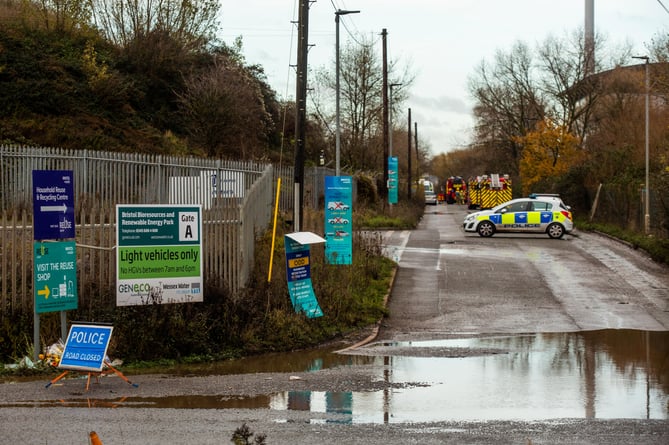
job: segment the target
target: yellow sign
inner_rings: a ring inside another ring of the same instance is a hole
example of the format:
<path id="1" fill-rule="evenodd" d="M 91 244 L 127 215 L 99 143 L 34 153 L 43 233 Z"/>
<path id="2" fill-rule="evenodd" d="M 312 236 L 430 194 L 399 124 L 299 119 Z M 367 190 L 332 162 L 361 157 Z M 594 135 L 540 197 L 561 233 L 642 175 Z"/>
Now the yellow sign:
<path id="1" fill-rule="evenodd" d="M 294 268 L 308 266 L 309 264 L 309 257 L 299 257 L 301 258 L 297 258 L 289 259 L 288 263 L 290 268 Z"/>

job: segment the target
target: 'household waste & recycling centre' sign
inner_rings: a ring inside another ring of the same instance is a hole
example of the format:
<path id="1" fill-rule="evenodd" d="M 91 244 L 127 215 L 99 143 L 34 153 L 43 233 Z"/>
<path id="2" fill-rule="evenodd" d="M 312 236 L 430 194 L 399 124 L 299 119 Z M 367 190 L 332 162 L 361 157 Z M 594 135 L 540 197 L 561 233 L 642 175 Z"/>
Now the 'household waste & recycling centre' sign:
<path id="1" fill-rule="evenodd" d="M 117 205 L 117 306 L 193 302 L 203 302 L 202 287 L 203 278 L 201 206 L 159 205 Z"/>

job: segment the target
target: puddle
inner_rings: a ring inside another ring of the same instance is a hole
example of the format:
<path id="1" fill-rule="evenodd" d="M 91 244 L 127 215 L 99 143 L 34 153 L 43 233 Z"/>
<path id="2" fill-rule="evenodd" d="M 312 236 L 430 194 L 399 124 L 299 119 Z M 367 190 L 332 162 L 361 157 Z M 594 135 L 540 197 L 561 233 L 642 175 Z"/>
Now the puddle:
<path id="1" fill-rule="evenodd" d="M 16 406 L 68 406 L 110 408 L 230 409 L 235 408 L 309 411 L 314 413 L 312 422 L 377 423 L 495 420 L 538 420 L 568 418 L 609 419 L 616 418 L 639 419 L 669 419 L 669 333 L 625 330 L 604 330 L 591 332 L 497 336 L 424 342 L 374 344 L 356 351 L 356 355 L 343 355 L 321 350 L 292 355 L 280 354 L 273 361 L 265 358 L 243 360 L 202 369 L 200 373 L 310 371 L 336 366 L 373 365 L 378 379 L 392 384 L 388 390 L 364 392 L 337 392 L 291 391 L 251 397 L 185 396 L 154 398 L 125 397 L 114 400 L 80 399 L 24 403 Z M 425 382 L 425 386 L 401 385 L 412 382 Z M 190 367 L 188 373 L 196 372 Z"/>
<path id="2" fill-rule="evenodd" d="M 182 365 L 170 368 L 169 374 L 183 376 L 195 375 L 199 376 L 214 375 L 229 375 L 234 374 L 279 372 L 288 373 L 306 372 L 342 366 L 364 365 L 373 362 L 373 358 L 367 357 L 336 354 L 337 347 L 329 349 L 315 349 L 295 352 L 267 354 L 239 359 L 207 364 Z"/>

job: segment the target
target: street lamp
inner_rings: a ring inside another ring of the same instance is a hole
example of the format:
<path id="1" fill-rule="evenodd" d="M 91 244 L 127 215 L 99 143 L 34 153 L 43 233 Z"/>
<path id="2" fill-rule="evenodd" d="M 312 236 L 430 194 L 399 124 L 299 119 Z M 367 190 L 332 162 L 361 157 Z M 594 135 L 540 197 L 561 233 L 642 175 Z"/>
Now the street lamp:
<path id="1" fill-rule="evenodd" d="M 390 102 L 389 109 L 389 156 L 392 157 L 393 153 L 393 125 L 392 114 L 393 104 L 392 97 L 393 87 L 401 86 L 401 83 L 391 83 L 389 86 L 389 104 Z"/>
<path id="2" fill-rule="evenodd" d="M 649 77 L 649 56 L 633 56 L 634 59 L 645 60 L 645 88 L 646 92 L 645 97 L 645 191 L 646 189 L 645 201 L 644 230 L 647 235 L 650 231 L 650 218 L 649 203 L 650 199 L 649 180 L 649 96 L 650 92 Z"/>
<path id="3" fill-rule="evenodd" d="M 352 14 L 361 12 L 358 10 L 343 10 L 339 9 L 335 12 L 336 34 L 336 108 L 336 176 L 340 176 L 340 147 L 341 143 L 340 124 L 340 74 L 339 43 L 339 17 L 342 15 Z"/>

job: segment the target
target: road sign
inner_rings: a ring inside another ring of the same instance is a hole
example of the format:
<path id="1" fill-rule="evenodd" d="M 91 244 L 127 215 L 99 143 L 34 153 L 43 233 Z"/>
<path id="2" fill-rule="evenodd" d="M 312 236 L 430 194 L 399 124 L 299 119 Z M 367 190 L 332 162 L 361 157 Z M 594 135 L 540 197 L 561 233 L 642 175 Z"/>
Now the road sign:
<path id="1" fill-rule="evenodd" d="M 111 326 L 87 325 L 73 324 L 70 329 L 60 362 L 58 367 L 62 369 L 68 369 L 82 371 L 101 372 L 103 367 L 113 327 Z"/>
<path id="2" fill-rule="evenodd" d="M 33 184 L 34 237 L 37 240 L 75 238 L 74 203 L 74 195 L 73 172 L 69 170 L 32 170 Z"/>
<path id="3" fill-rule="evenodd" d="M 117 305 L 122 306 L 130 305 L 193 302 L 203 302 L 202 287 L 203 264 L 201 240 L 201 206 L 167 205 L 117 205 Z"/>
<path id="4" fill-rule="evenodd" d="M 78 303 L 76 272 L 76 249 L 74 241 L 65 241 L 61 242 L 34 242 L 34 272 L 35 312 L 40 313 L 77 309 Z"/>

